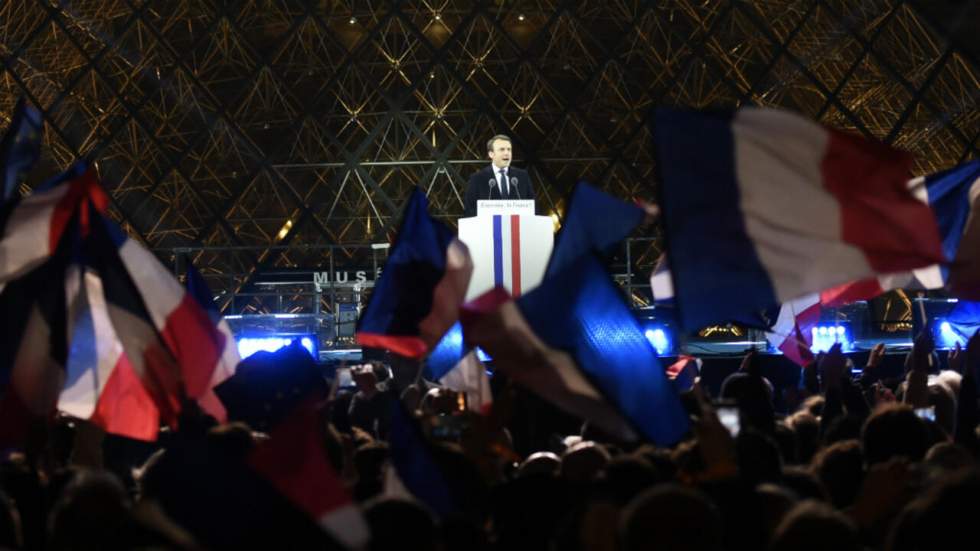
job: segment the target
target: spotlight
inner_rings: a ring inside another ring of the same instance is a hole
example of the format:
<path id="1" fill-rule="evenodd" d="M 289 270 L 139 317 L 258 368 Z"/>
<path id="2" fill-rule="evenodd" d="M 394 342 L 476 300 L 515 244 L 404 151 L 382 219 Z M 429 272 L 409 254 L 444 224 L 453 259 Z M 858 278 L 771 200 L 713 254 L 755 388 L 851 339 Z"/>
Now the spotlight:
<path id="1" fill-rule="evenodd" d="M 665 329 L 660 327 L 654 327 L 645 330 L 644 335 L 654 348 L 659 356 L 667 355 L 671 348 L 671 342 Z"/>
<path id="2" fill-rule="evenodd" d="M 522 22 L 525 21 L 526 18 L 524 14 L 519 14 L 517 17 L 518 20 Z"/>
<path id="3" fill-rule="evenodd" d="M 357 21 L 356 17 L 352 16 L 348 19 L 349 26 L 350 25 L 354 25 L 358 22 Z"/>
<path id="4" fill-rule="evenodd" d="M 433 17 L 435 21 L 441 21 L 441 14 L 438 12 L 436 12 Z"/>
<path id="5" fill-rule="evenodd" d="M 241 358 L 244 359 L 259 351 L 274 352 L 290 344 L 295 341 L 299 341 L 300 345 L 316 358 L 315 342 L 313 336 L 298 336 L 280 335 L 278 336 L 256 337 L 241 337 L 237 339 L 237 347 Z"/>
<path id="6" fill-rule="evenodd" d="M 825 352 L 831 348 L 834 344 L 839 343 L 842 345 L 842 350 L 846 351 L 853 350 L 853 338 L 850 334 L 847 326 L 834 324 L 836 325 L 819 325 L 811 328 L 811 336 L 812 338 L 811 351 L 816 352 Z"/>
<path id="7" fill-rule="evenodd" d="M 959 334 L 950 322 L 944 320 L 937 324 L 938 330 L 935 335 L 936 339 L 937 348 L 946 348 L 953 349 L 958 342 L 962 346 L 966 344 L 966 339 Z"/>

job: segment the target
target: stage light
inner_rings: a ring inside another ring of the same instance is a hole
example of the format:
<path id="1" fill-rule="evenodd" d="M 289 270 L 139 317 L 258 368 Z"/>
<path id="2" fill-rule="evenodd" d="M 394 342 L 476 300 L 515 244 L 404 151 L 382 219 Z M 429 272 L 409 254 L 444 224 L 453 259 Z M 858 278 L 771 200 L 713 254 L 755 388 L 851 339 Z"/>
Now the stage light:
<path id="1" fill-rule="evenodd" d="M 647 339 L 655 349 L 658 355 L 663 356 L 667 355 L 671 348 L 671 341 L 666 330 L 661 327 L 653 327 L 645 330 L 644 334 Z"/>
<path id="2" fill-rule="evenodd" d="M 962 337 L 954 328 L 950 322 L 944 320 L 937 324 L 938 330 L 936 335 L 936 342 L 937 348 L 943 348 L 953 349 L 957 343 L 964 347 L 966 343 L 966 339 Z"/>
<path id="3" fill-rule="evenodd" d="M 241 337 L 237 339 L 237 347 L 241 358 L 244 359 L 259 351 L 275 352 L 281 348 L 289 345 L 293 342 L 298 340 L 301 346 L 305 349 L 315 358 L 316 354 L 315 339 L 311 336 L 269 336 L 265 337 Z"/>
<path id="4" fill-rule="evenodd" d="M 828 351 L 835 343 L 841 343 L 843 352 L 853 350 L 853 338 L 850 334 L 847 326 L 834 324 L 836 325 L 819 325 L 811 328 L 811 336 L 812 338 L 811 351 L 815 353 Z"/>
<path id="5" fill-rule="evenodd" d="M 517 17 L 518 20 L 522 22 L 525 21 L 526 18 L 524 14 L 519 14 Z"/>
<path id="6" fill-rule="evenodd" d="M 279 241 L 285 238 L 293 227 L 293 223 L 291 219 L 287 219 L 277 234 L 276 240 Z"/>
<path id="7" fill-rule="evenodd" d="M 357 22 L 356 18 L 353 16 L 351 16 L 348 21 L 349 24 L 351 25 L 355 25 Z"/>

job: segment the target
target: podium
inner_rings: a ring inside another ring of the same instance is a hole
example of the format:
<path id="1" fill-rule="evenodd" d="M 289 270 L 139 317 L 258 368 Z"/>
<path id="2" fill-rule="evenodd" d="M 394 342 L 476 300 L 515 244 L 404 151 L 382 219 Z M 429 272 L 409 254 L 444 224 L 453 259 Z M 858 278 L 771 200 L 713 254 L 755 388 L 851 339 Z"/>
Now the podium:
<path id="1" fill-rule="evenodd" d="M 477 204 L 477 216 L 458 219 L 458 237 L 468 247 L 473 263 L 473 271 L 465 300 L 469 301 L 496 287 L 503 287 L 515 296 L 519 296 L 539 285 L 543 277 L 554 243 L 553 223 L 550 217 L 534 215 L 534 200 L 480 200 Z"/>

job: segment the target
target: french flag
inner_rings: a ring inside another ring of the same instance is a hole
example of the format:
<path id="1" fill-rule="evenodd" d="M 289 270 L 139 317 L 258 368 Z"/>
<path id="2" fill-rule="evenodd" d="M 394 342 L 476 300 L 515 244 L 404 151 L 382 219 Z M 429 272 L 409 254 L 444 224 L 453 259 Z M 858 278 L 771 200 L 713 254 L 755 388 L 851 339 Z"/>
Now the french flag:
<path id="1" fill-rule="evenodd" d="M 161 419 L 159 408 L 124 351 L 123 346 L 110 318 L 109 305 L 99 272 L 80 258 L 68 268 L 66 280 L 66 295 L 73 298 L 68 306 L 70 342 L 65 381 L 58 403 L 58 409 L 78 418 L 89 420 L 107 432 L 139 440 L 154 441 L 158 436 Z M 213 333 L 200 335 L 201 339 L 213 339 L 224 348 L 215 366 L 210 387 L 198 400 L 204 409 L 223 423 L 227 418 L 224 407 L 213 391 L 213 387 L 232 375 L 238 362 L 238 355 L 227 322 L 208 313 L 220 337 Z M 203 281 L 192 265 L 188 270 L 188 287 L 200 292 Z"/>
<path id="2" fill-rule="evenodd" d="M 916 289 L 937 289 L 948 285 L 951 294 L 965 298 L 980 298 L 980 254 L 977 247 L 980 243 L 980 224 L 974 215 L 974 205 L 980 197 L 980 160 L 975 160 L 939 173 L 913 179 L 908 182 L 909 190 L 921 201 L 929 205 L 938 221 L 943 251 L 952 264 L 936 264 L 911 271 L 883 275 L 834 287 L 821 293 L 821 302 L 826 306 L 837 306 L 874 297 L 890 290 L 899 288 Z"/>
<path id="3" fill-rule="evenodd" d="M 529 293 L 514 301 L 503 289 L 495 289 L 466 304 L 461 320 L 467 345 L 479 346 L 494 358 L 494 367 L 562 409 L 591 421 L 608 433 L 626 439 L 634 439 L 640 434 L 660 445 L 674 444 L 686 433 L 688 421 L 677 394 L 667 379 L 654 350 L 599 260 L 593 255 L 585 255 Z"/>
<path id="4" fill-rule="evenodd" d="M 88 420 L 109 433 L 146 441 L 156 441 L 160 425 L 159 410 L 125 353 L 110 319 L 102 280 L 98 273 L 80 258 L 67 268 L 65 279 L 66 296 L 70 297 L 68 305 L 68 332 L 70 344 L 65 369 L 65 380 L 58 399 L 58 409 L 76 418 Z"/>
<path id="5" fill-rule="evenodd" d="M 10 281 L 24 275 L 44 262 L 53 254 L 82 200 L 88 197 L 99 210 L 107 207 L 108 200 L 94 174 L 84 162 L 78 162 L 64 173 L 38 187 L 32 194 L 24 197 L 15 194 L 0 205 L 0 226 L 2 233 L 0 240 L 0 289 Z"/>
<path id="6" fill-rule="evenodd" d="M 212 335 L 221 347 L 221 352 L 213 371 L 209 388 L 199 400 L 205 410 L 210 412 L 220 422 L 226 421 L 227 415 L 224 406 L 213 390 L 217 386 L 234 375 L 238 364 L 241 360 L 233 334 L 227 322 L 221 315 L 215 302 L 214 295 L 201 274 L 189 259 L 185 264 L 187 266 L 185 287 L 188 293 L 206 313 L 217 333 Z"/>
<path id="7" fill-rule="evenodd" d="M 398 236 L 367 306 L 359 319 L 356 334 L 357 342 L 363 346 L 383 348 L 409 358 L 422 358 L 435 346 L 446 332 L 457 320 L 473 268 L 468 249 L 455 236 L 453 230 L 429 216 L 426 195 L 416 187 L 407 203 Z"/>
<path id="8" fill-rule="evenodd" d="M 564 224 L 556 237 L 556 242 L 545 273 L 546 279 L 560 272 L 585 255 L 596 254 L 603 258 L 610 254 L 647 216 L 647 212 L 635 204 L 625 202 L 581 181 L 576 186 L 569 200 Z"/>
<path id="9" fill-rule="evenodd" d="M 315 520 L 322 528 L 350 549 L 363 549 L 370 539 L 369 529 L 361 513 L 330 464 L 323 441 L 322 422 L 314 401 L 308 400 L 300 404 L 272 429 L 268 439 L 250 453 L 247 462 L 252 469 L 262 476 L 295 506 Z"/>
<path id="10" fill-rule="evenodd" d="M 95 205 L 104 206 L 107 201 L 94 177 L 81 162 L 25 197 L 14 194 L 0 206 L 0 225 L 4 229 L 0 247 L 0 309 L 2 313 L 3 367 L 0 377 L 0 443 L 15 445 L 22 441 L 31 422 L 48 417 L 54 413 L 65 377 L 65 365 L 68 355 L 65 274 L 70 262 L 70 242 L 66 231 L 74 219 L 79 204 L 87 198 Z"/>
<path id="11" fill-rule="evenodd" d="M 810 348 L 812 344 L 812 329 L 820 321 L 821 306 L 820 293 L 811 293 L 800 298 L 785 303 L 781 306 L 776 321 L 767 333 L 767 340 L 775 348 L 779 349 L 788 358 L 798 365 L 804 366 L 814 359 Z"/>
<path id="12" fill-rule="evenodd" d="M 51 257 L 22 277 L 10 282 L 0 293 L 0 390 L 0 448 L 23 445 L 32 425 L 49 419 L 53 416 L 64 377 L 64 367 L 67 355 L 65 311 L 64 274 L 67 258 L 63 247 L 59 247 Z"/>
<path id="13" fill-rule="evenodd" d="M 651 118 L 662 185 L 661 205 L 680 324 L 690 331 L 718 322 L 733 321 L 759 325 L 758 312 L 811 293 L 871 276 L 918 268 L 945 261 L 936 220 L 931 210 L 908 190 L 907 181 L 912 158 L 906 153 L 875 142 L 830 129 L 790 113 L 773 109 L 743 108 L 733 112 L 693 112 L 658 108 Z"/>
<path id="14" fill-rule="evenodd" d="M 216 369 L 222 364 L 227 338 L 219 331 L 206 312 L 152 253 L 130 238 L 113 222 L 95 212 L 85 244 L 84 254 L 100 280 L 107 318 L 122 348 L 122 356 L 153 399 L 163 423 L 174 425 L 184 398 L 197 400 L 205 411 L 221 420 L 225 417 L 223 408 L 217 409 L 207 398 L 211 393 Z M 102 397 L 93 393 L 92 398 L 97 400 Z"/>
<path id="15" fill-rule="evenodd" d="M 396 401 L 392 406 L 390 438 L 390 464 L 385 474 L 385 495 L 391 497 L 419 501 L 438 516 L 445 517 L 458 510 L 461 504 L 452 486 L 436 461 L 431 447 L 418 423 L 410 414 L 401 403 Z"/>

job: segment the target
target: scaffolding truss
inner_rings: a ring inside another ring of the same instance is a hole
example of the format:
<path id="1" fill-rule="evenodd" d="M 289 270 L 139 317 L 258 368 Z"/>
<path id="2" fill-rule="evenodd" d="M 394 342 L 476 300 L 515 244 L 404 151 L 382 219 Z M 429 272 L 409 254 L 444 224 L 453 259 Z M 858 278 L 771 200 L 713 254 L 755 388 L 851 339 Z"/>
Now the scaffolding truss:
<path id="1" fill-rule="evenodd" d="M 957 49 L 909 3 L 897 0 L 703 0 L 363 1 L 101 0 L 68 2 L 9 0 L 0 4 L 0 112 L 6 120 L 21 95 L 42 108 L 46 120 L 44 157 L 23 191 L 82 156 L 93 160 L 112 198 L 111 215 L 171 266 L 186 252 L 221 295 L 227 314 L 269 312 L 263 300 L 232 301 L 233 294 L 252 289 L 257 273 L 296 266 L 316 268 L 329 261 L 363 265 L 363 244 L 388 241 L 396 230 L 400 210 L 414 185 L 427 191 L 433 213 L 453 225 L 461 213 L 465 179 L 485 161 L 485 139 L 500 132 L 513 136 L 517 163 L 531 171 L 543 210 L 562 215 L 566 193 L 582 178 L 622 198 L 656 199 L 656 174 L 645 117 L 651 106 L 729 107 L 750 104 L 788 108 L 832 126 L 892 143 L 915 153 L 917 174 L 930 173 L 978 156 L 980 146 L 979 69 L 969 53 Z M 659 254 L 659 239 L 630 257 L 633 269 L 648 270 Z"/>

